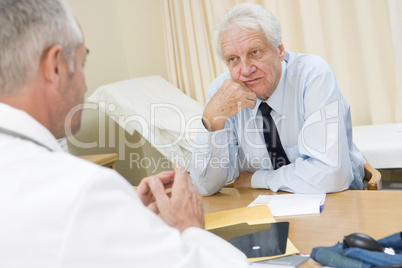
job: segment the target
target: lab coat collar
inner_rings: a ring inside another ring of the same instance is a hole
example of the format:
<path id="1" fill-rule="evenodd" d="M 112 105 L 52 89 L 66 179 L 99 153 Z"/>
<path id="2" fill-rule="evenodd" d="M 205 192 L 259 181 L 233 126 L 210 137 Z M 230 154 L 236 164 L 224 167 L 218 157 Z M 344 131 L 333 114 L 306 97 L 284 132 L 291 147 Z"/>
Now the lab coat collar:
<path id="1" fill-rule="evenodd" d="M 41 124 L 27 113 L 24 111 L 15 108 L 9 105 L 0 102 L 0 126 L 5 129 L 23 135 L 32 139 L 40 144 L 42 144 L 53 151 L 63 151 L 63 150 L 53 135 Z"/>

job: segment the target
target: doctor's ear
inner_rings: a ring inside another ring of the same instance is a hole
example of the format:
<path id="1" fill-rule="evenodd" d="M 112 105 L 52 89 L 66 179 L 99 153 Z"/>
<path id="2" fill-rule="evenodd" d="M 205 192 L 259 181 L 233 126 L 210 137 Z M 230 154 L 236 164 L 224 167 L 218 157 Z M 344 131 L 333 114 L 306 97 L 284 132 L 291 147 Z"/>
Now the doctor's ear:
<path id="1" fill-rule="evenodd" d="M 65 68 L 66 63 L 63 56 L 62 55 L 62 49 L 60 45 L 53 45 L 43 53 L 41 60 L 41 64 L 40 66 L 43 77 L 47 83 L 56 84 L 58 83 L 60 74 L 63 70 L 63 68 Z"/>

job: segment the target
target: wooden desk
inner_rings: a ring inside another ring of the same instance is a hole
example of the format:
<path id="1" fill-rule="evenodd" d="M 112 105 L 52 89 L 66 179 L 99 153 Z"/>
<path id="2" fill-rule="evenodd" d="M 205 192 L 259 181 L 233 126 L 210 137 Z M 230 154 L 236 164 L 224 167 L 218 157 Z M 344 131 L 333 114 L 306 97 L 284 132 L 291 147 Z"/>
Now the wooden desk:
<path id="1" fill-rule="evenodd" d="M 116 153 L 111 153 L 109 154 L 101 154 L 87 155 L 77 156 L 79 157 L 92 162 L 96 164 L 110 168 L 115 169 L 115 163 L 118 159 L 118 154 Z"/>
<path id="2" fill-rule="evenodd" d="M 359 232 L 367 234 L 377 239 L 402 231 L 402 191 L 344 191 L 344 192 L 328 194 L 325 202 L 323 212 L 319 214 L 279 217 L 275 217 L 276 221 L 290 221 L 289 238 L 300 252 L 306 254 L 310 254 L 313 248 L 319 246 L 331 246 L 342 240 L 344 236 L 354 232 Z M 202 197 L 205 213 L 207 213 L 236 208 L 245 207 L 261 194 L 283 194 L 265 190 L 238 189 L 230 188 L 223 188 L 220 193 L 207 197 Z M 311 259 L 306 263 L 300 267 L 314 267 L 314 263 Z"/>

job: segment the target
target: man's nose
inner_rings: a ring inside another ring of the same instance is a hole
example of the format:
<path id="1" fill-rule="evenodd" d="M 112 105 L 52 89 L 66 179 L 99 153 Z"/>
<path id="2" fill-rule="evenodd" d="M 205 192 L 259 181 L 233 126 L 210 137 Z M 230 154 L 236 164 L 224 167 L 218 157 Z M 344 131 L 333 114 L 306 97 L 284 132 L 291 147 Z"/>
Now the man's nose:
<path id="1" fill-rule="evenodd" d="M 252 61 L 248 60 L 244 60 L 242 63 L 241 71 L 241 75 L 245 76 L 249 76 L 256 71 L 257 68 L 256 67 Z"/>

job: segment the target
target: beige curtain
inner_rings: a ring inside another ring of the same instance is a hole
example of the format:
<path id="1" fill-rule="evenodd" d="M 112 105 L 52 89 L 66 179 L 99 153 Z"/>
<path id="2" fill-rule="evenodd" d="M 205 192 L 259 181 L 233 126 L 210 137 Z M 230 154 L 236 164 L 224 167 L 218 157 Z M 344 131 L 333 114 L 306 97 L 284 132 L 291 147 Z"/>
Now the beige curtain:
<path id="1" fill-rule="evenodd" d="M 281 23 L 283 35 L 282 40 L 287 51 L 315 54 L 324 58 L 334 69 L 342 93 L 351 106 L 353 125 L 360 125 L 402 122 L 402 0 L 257 0 L 251 1 L 262 5 L 272 12 Z M 227 70 L 216 54 L 210 36 L 216 18 L 223 14 L 225 10 L 239 3 L 248 1 L 239 0 L 161 0 L 168 60 L 169 80 L 191 97 L 204 105 L 208 86 L 216 76 Z"/>

